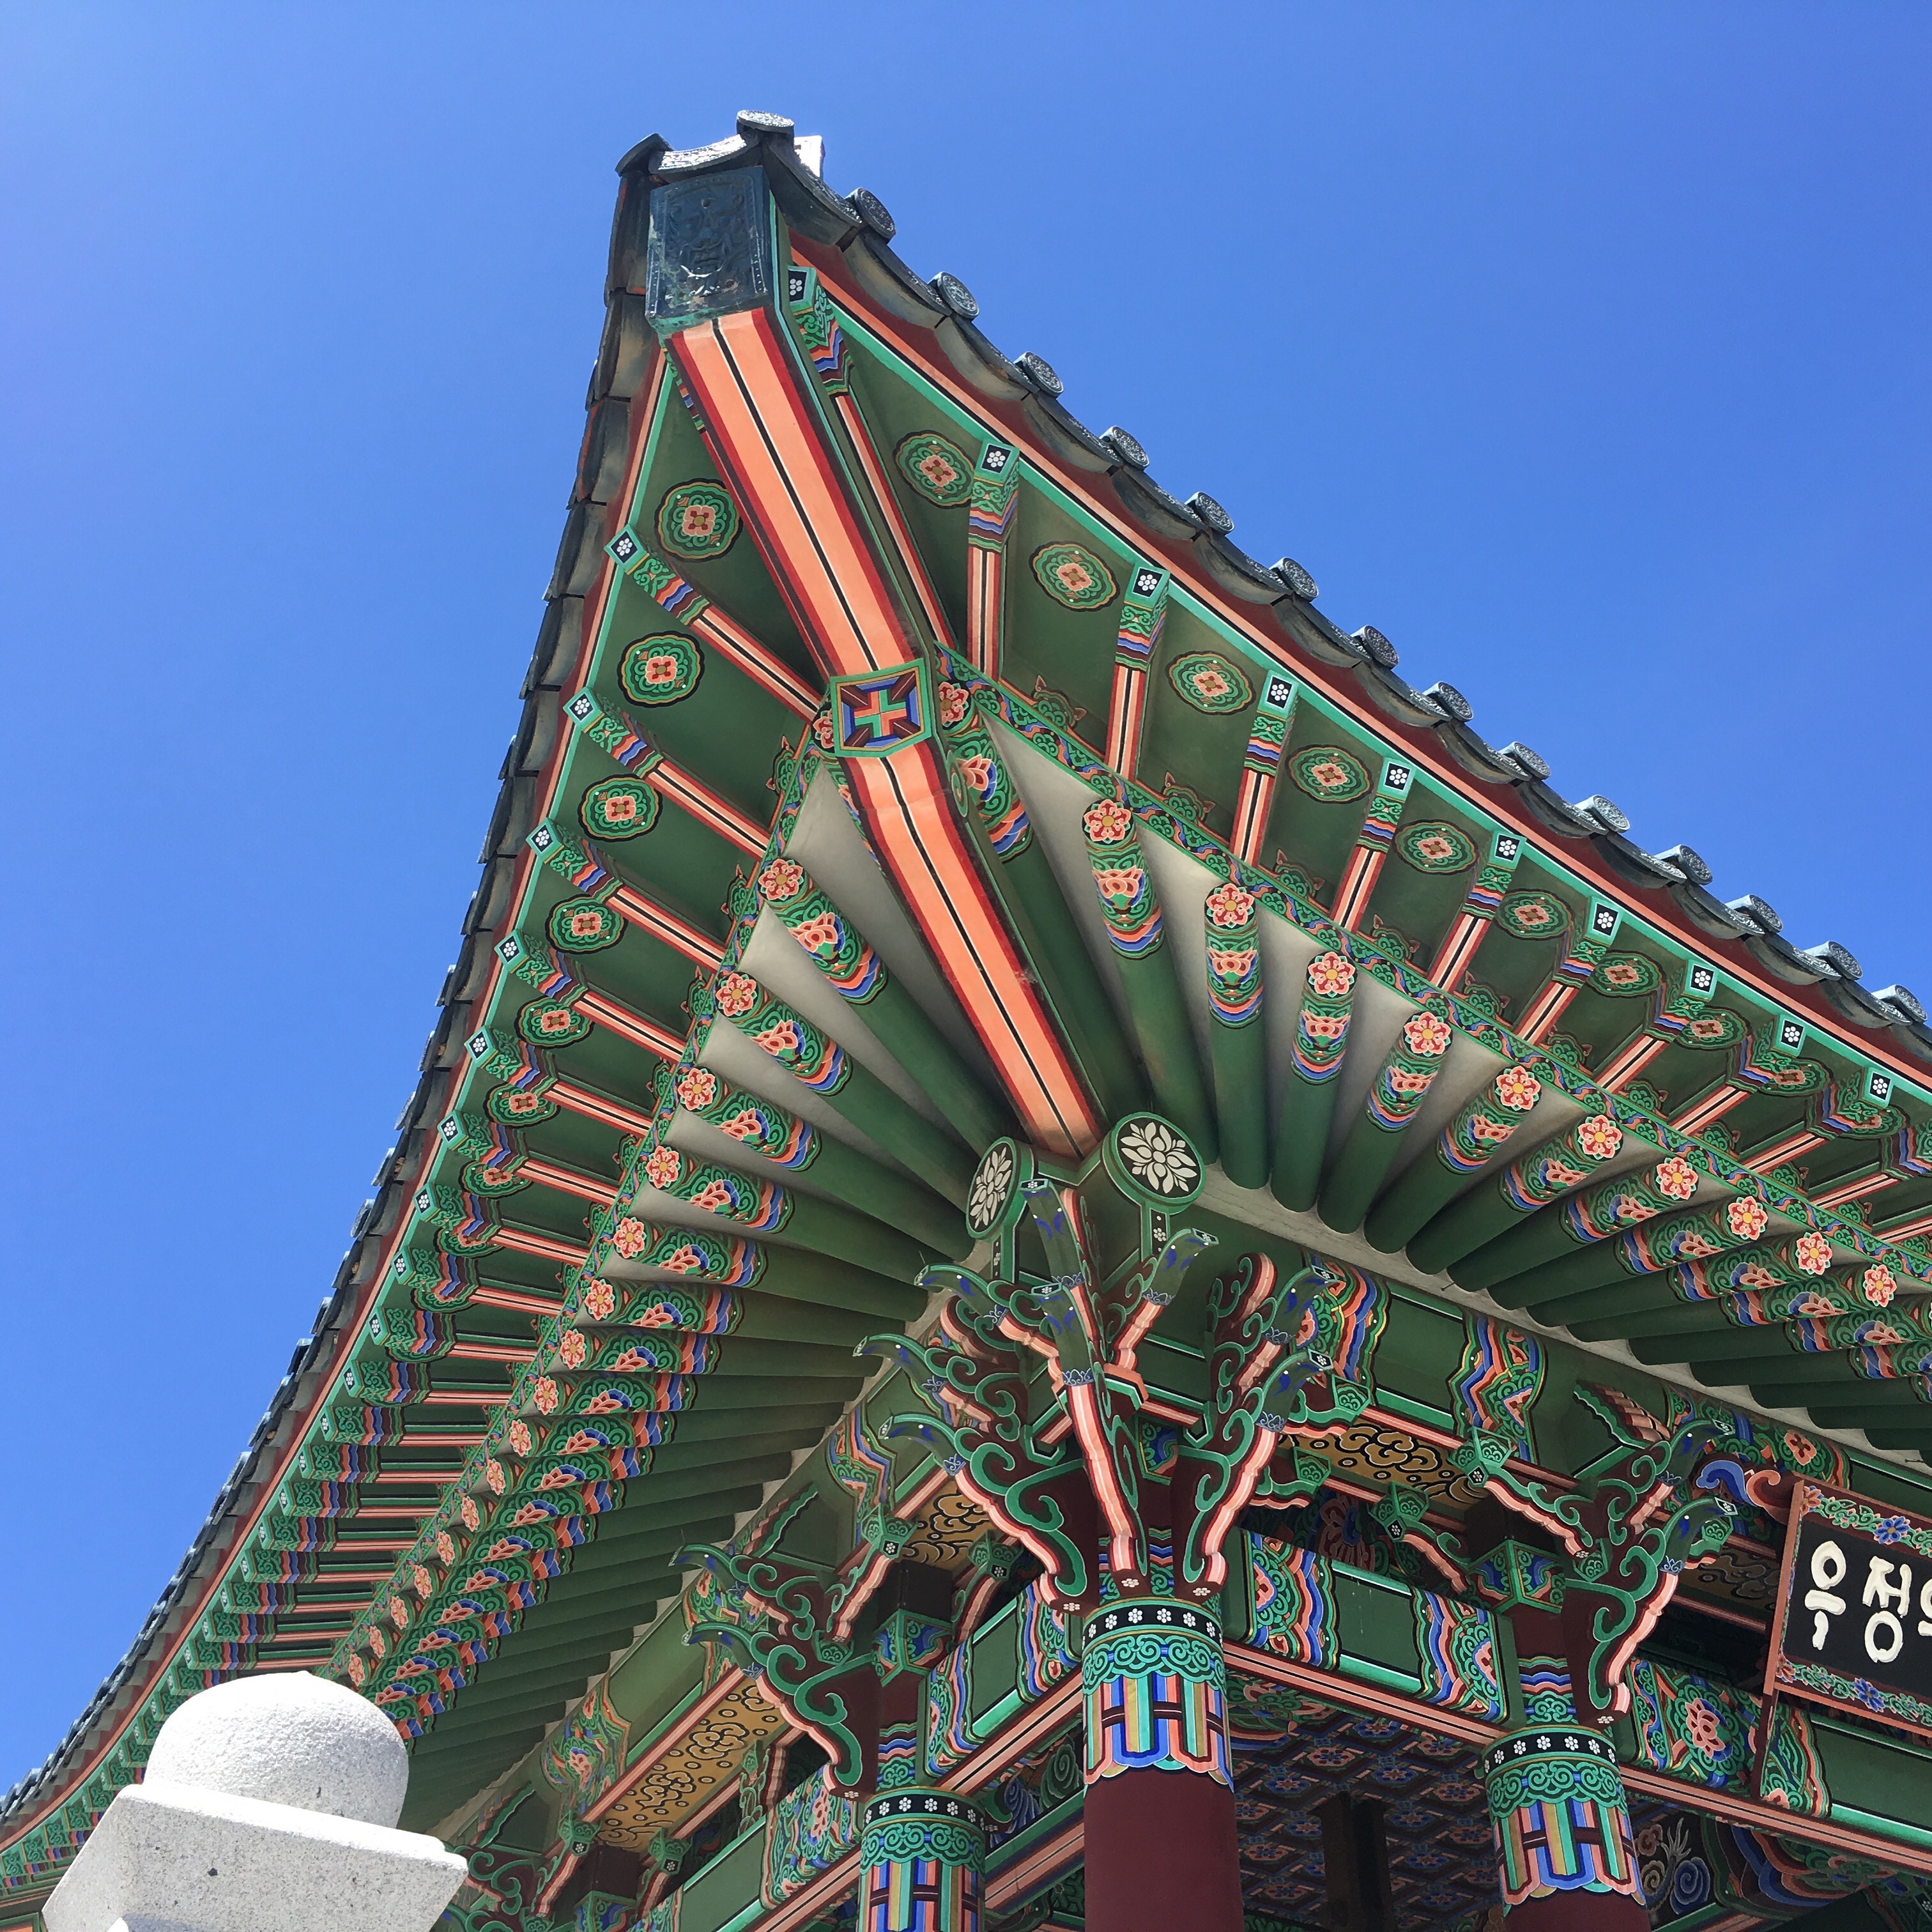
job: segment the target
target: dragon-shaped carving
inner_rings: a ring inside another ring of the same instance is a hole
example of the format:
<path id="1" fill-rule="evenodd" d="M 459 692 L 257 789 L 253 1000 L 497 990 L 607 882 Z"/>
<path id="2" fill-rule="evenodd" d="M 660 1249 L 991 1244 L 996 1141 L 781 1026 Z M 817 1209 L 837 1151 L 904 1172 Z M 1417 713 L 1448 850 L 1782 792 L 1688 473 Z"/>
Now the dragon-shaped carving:
<path id="1" fill-rule="evenodd" d="M 1643 1427 L 1623 1405 L 1586 1386 L 1574 1392 L 1608 1430 L 1616 1447 L 1586 1469 L 1575 1490 L 1562 1492 L 1528 1472 L 1502 1467 L 1487 1481 L 1487 1492 L 1556 1538 L 1570 1559 L 1562 1606 L 1579 1718 L 1600 1724 L 1627 1712 L 1631 1701 L 1624 1667 L 1669 1604 L 1683 1572 L 1713 1558 L 1728 1539 L 1736 1522 L 1736 1506 L 1703 1477 L 1727 1430 L 1725 1422 L 1688 1403 L 1675 1406 L 1669 1423 Z"/>
<path id="2" fill-rule="evenodd" d="M 939 1451 L 961 1487 L 1042 1565 L 1042 1592 L 1062 1610 L 1090 1610 L 1100 1600 L 1103 1539 L 1106 1577 L 1125 1596 L 1151 1591 L 1157 1567 L 1171 1562 L 1174 1594 L 1203 1601 L 1217 1593 L 1226 1569 L 1220 1544 L 1265 1470 L 1304 1382 L 1328 1364 L 1318 1352 L 1296 1340 L 1317 1277 L 1312 1269 L 1286 1280 L 1265 1256 L 1246 1256 L 1210 1294 L 1208 1315 L 1209 1392 L 1199 1421 L 1150 1432 L 1148 1389 L 1135 1360 L 1136 1349 L 1173 1299 L 1182 1274 L 1214 1240 L 1188 1227 L 1167 1234 L 1160 1250 L 1106 1283 L 1096 1267 L 1082 1194 L 1074 1186 L 1034 1178 L 1020 1192 L 1052 1273 L 1042 1278 L 992 1280 L 961 1267 L 929 1269 L 920 1284 L 951 1292 L 936 1334 L 926 1342 L 884 1335 L 861 1345 L 861 1352 L 888 1356 L 907 1371 L 930 1412 L 896 1418 L 895 1431 L 916 1436 Z"/>

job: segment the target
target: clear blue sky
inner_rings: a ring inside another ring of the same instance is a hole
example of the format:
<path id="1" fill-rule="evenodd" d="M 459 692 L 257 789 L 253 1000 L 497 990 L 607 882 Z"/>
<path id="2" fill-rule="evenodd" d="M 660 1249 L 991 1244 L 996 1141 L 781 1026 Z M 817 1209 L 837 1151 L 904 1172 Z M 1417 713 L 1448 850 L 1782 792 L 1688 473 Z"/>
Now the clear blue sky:
<path id="1" fill-rule="evenodd" d="M 1784 912 L 1793 938 L 1846 943 L 1876 983 L 1932 984 L 1928 928 L 1928 291 L 1932 11 L 1900 4 L 1026 6 L 146 5 L 10 0 L 0 26 L 0 632 L 8 658 L 7 1207 L 0 1381 L 0 1786 L 44 1754 L 121 1652 L 181 1555 L 324 1294 L 415 1068 L 467 897 L 559 531 L 596 338 L 615 158 L 654 129 L 682 145 L 722 136 L 741 105 L 781 110 L 827 138 L 830 178 L 879 193 L 916 268 L 959 274 L 1002 347 L 1044 354 L 1082 419 L 1138 435 L 1167 488 L 1224 501 L 1246 548 L 1308 566 L 1334 619 L 1387 632 L 1412 681 L 1455 682 L 1486 736 L 1536 746 L 1568 795 L 1615 798 L 1652 848 L 1682 841 Z"/>

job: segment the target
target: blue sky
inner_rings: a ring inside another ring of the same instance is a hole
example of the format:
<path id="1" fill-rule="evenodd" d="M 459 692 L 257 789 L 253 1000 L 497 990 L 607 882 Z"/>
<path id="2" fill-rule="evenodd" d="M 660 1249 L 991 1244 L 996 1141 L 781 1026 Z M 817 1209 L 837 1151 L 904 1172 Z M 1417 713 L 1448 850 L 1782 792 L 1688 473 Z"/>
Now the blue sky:
<path id="1" fill-rule="evenodd" d="M 1087 6 L 644 8 L 636 5 L 123 6 L 13 0 L 0 17 L 0 636 L 7 656 L 9 995 L 0 1534 L 14 1562 L 0 1606 L 0 1786 L 44 1754 L 122 1650 L 177 1562 L 324 1294 L 415 1068 L 469 893 L 575 459 L 618 154 L 653 129 L 684 145 L 724 134 L 738 106 L 776 108 L 827 137 L 829 178 L 879 194 L 916 268 L 960 274 L 1003 348 L 1044 354 L 1083 420 L 1131 430 L 1168 488 L 1222 500 L 1245 548 L 1306 565 L 1335 620 L 1384 630 L 1412 681 L 1456 683 L 1486 736 L 1534 746 L 1569 796 L 1607 794 L 1648 845 L 1694 844 L 1727 895 L 1757 892 L 1801 944 L 1836 938 L 1865 962 L 1868 984 L 1932 985 L 1927 926 L 1928 701 L 1931 12 L 1915 4 Z"/>

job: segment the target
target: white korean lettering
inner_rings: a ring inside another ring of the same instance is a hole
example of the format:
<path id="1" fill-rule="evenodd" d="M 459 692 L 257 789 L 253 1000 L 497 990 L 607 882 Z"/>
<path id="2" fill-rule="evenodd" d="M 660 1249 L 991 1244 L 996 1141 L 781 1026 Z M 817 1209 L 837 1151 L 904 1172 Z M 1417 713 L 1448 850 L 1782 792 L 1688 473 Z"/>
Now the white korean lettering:
<path id="1" fill-rule="evenodd" d="M 1910 1566 L 1875 1556 L 1870 1558 L 1862 1598 L 1863 1606 L 1868 1608 L 1876 1605 L 1885 1610 L 1905 1612 L 1910 1608 Z M 1890 1581 L 1894 1566 L 1899 1572 L 1896 1586 Z"/>
<path id="2" fill-rule="evenodd" d="M 1932 1636 L 1932 1576 L 1922 1587 L 1919 1601 L 1921 1621 L 1917 1624 L 1916 1634 L 1922 1636 Z"/>
<path id="3" fill-rule="evenodd" d="M 1889 1663 L 1897 1658 L 1903 1644 L 1904 1630 L 1898 1618 L 1888 1610 L 1881 1610 L 1874 1612 L 1864 1627 L 1864 1642 L 1868 1655 L 1875 1663 Z"/>
<path id="4" fill-rule="evenodd" d="M 1833 1593 L 1846 1577 L 1848 1565 L 1845 1554 L 1834 1540 L 1821 1541 L 1812 1554 L 1809 1568 L 1814 1588 L 1807 1592 L 1803 1600 L 1803 1608 L 1814 1612 L 1814 1650 L 1821 1649 L 1828 1631 L 1828 1616 L 1843 1614 L 1847 1607 L 1845 1598 Z"/>

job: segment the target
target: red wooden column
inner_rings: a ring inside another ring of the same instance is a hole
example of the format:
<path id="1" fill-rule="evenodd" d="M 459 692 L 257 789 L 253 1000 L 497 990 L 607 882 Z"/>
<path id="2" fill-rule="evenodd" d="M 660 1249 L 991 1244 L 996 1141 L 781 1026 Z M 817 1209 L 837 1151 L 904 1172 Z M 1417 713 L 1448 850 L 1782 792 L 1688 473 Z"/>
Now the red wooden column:
<path id="1" fill-rule="evenodd" d="M 1238 1932 L 1243 1923 L 1238 1848 L 1225 1703 L 1225 1667 L 1219 1622 L 1206 1609 L 1171 1598 L 1113 1600 L 1087 1617 L 1082 1660 L 1086 1742 L 1084 1829 L 1086 1925 L 1091 1932 Z"/>

